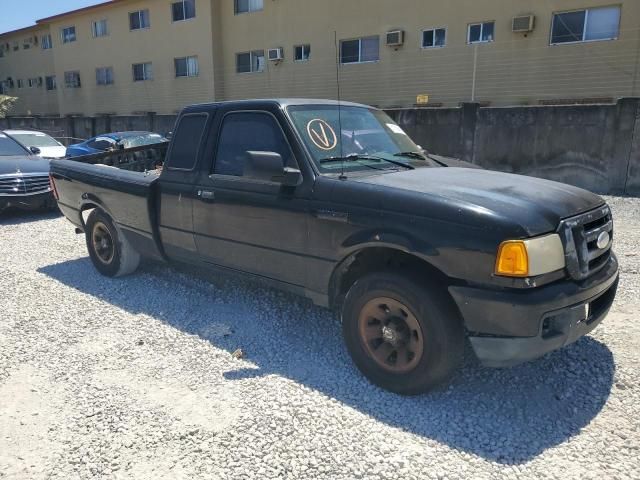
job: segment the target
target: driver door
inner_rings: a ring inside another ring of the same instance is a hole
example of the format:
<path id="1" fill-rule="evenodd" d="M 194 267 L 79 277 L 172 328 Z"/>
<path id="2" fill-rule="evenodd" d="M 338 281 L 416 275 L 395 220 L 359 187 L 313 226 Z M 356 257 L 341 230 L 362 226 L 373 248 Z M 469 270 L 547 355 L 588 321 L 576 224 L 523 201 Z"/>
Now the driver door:
<path id="1" fill-rule="evenodd" d="M 297 167 L 297 163 L 275 111 L 247 111 L 222 109 L 218 140 L 213 159 L 211 174 L 205 177 L 197 187 L 194 203 L 193 214 L 195 241 L 199 253 L 208 263 L 300 286 L 306 282 L 305 256 L 307 251 L 307 215 L 309 202 L 304 188 L 284 186 L 278 183 L 252 178 L 250 173 L 245 173 L 244 164 L 247 151 L 266 151 L 280 154 L 286 166 Z"/>

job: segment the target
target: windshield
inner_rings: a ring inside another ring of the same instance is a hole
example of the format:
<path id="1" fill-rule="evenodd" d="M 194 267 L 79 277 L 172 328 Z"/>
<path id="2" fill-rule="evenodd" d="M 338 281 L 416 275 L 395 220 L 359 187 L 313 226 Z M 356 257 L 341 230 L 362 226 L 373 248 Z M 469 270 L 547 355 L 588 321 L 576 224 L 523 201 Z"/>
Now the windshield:
<path id="1" fill-rule="evenodd" d="M 11 136 L 23 145 L 30 147 L 34 146 L 37 147 L 57 147 L 61 145 L 51 137 L 43 133 L 12 133 Z"/>
<path id="2" fill-rule="evenodd" d="M 23 147 L 14 140 L 10 138 L 3 134 L 0 134 L 0 156 L 22 156 L 30 154 Z"/>
<path id="3" fill-rule="evenodd" d="M 121 142 L 125 148 L 130 148 L 148 145 L 159 143 L 163 142 L 167 140 L 159 134 L 152 133 L 148 134 L 132 137 L 123 138 Z"/>
<path id="4" fill-rule="evenodd" d="M 302 105 L 289 107 L 288 112 L 296 128 L 311 154 L 316 165 L 321 173 L 332 173 L 349 172 L 371 170 L 399 170 L 405 165 L 409 168 L 423 166 L 433 166 L 432 162 L 419 153 L 420 149 L 394 121 L 382 111 L 363 107 L 328 105 Z"/>

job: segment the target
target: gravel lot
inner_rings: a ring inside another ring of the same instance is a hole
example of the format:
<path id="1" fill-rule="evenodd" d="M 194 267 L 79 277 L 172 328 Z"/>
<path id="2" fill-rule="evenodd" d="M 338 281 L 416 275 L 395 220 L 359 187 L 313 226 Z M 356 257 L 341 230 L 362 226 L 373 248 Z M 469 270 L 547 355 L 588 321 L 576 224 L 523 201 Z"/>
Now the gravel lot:
<path id="1" fill-rule="evenodd" d="M 616 247 L 622 266 L 621 290 L 612 314 L 593 334 L 566 349 L 529 364 L 506 370 L 483 369 L 470 359 L 449 387 L 426 397 L 402 398 L 369 385 L 352 366 L 341 340 L 339 323 L 327 312 L 286 294 L 231 280 L 208 281 L 161 266 L 148 265 L 132 277 L 115 281 L 100 277 L 89 262 L 83 240 L 66 220 L 52 215 L 23 214 L 0 218 L 0 478 L 229 478 L 421 479 L 428 478 L 640 478 L 640 285 L 640 199 L 610 198 L 617 222 Z M 247 356 L 235 360 L 230 353 L 241 347 Z"/>

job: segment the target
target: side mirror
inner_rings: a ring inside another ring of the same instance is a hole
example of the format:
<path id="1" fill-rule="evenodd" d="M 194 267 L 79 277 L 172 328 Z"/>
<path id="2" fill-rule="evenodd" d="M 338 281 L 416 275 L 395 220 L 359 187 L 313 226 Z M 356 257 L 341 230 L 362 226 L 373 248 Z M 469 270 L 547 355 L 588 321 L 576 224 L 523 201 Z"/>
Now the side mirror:
<path id="1" fill-rule="evenodd" d="M 299 169 L 284 166 L 284 162 L 280 154 L 275 152 L 255 151 L 246 151 L 247 158 L 244 169 L 244 176 L 264 181 L 279 183 L 285 186 L 299 186 L 302 182 L 302 175 Z"/>
<path id="2" fill-rule="evenodd" d="M 28 149 L 35 155 L 40 155 L 41 151 L 38 147 L 32 146 Z"/>

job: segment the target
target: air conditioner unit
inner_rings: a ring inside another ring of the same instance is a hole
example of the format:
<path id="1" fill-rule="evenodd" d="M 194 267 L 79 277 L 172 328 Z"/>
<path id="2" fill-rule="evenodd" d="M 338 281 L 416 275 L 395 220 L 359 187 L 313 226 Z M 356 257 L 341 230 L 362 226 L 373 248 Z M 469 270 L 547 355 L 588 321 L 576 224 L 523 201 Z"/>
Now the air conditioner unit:
<path id="1" fill-rule="evenodd" d="M 275 62 L 282 61 L 284 58 L 284 51 L 282 47 L 278 47 L 280 48 L 276 48 L 270 49 L 268 51 L 268 57 L 269 61 Z"/>
<path id="2" fill-rule="evenodd" d="M 525 33 L 534 31 L 535 21 L 535 15 L 529 15 L 527 16 L 518 16 L 513 18 L 512 29 L 513 33 Z"/>
<path id="3" fill-rule="evenodd" d="M 393 31 L 386 32 L 386 45 L 391 47 L 400 46 L 404 45 L 405 39 L 405 32 L 402 30 L 397 30 Z"/>

